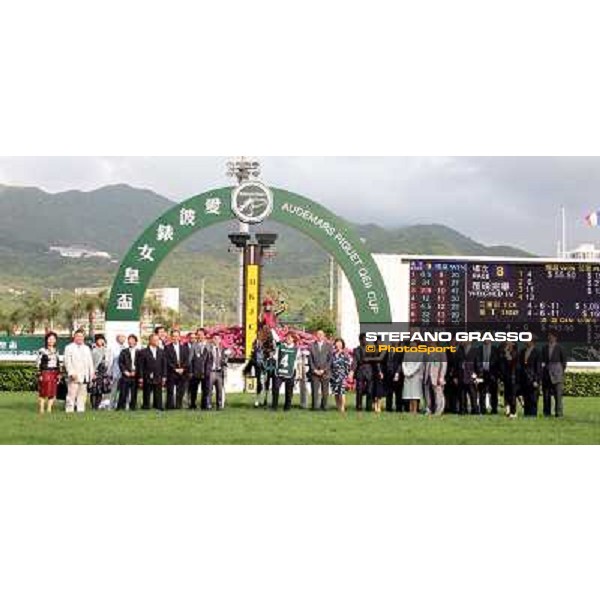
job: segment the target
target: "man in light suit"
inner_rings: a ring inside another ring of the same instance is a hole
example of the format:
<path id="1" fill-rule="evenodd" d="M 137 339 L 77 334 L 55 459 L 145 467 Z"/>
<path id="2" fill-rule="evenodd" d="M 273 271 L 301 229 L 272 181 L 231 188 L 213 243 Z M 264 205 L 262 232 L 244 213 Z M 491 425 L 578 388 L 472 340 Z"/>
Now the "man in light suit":
<path id="1" fill-rule="evenodd" d="M 557 336 L 555 332 L 550 332 L 548 336 L 548 344 L 542 349 L 542 376 L 543 398 L 543 410 L 545 418 L 552 416 L 552 396 L 554 396 L 555 402 L 555 417 L 563 417 L 563 403 L 564 375 L 567 365 L 566 355 L 563 349 L 557 342 Z"/>
<path id="2" fill-rule="evenodd" d="M 110 363 L 109 373 L 111 377 L 111 408 L 113 409 L 117 408 L 120 394 L 120 387 L 121 371 L 119 365 L 119 359 L 122 351 L 127 348 L 127 339 L 125 335 L 120 334 L 116 336 L 115 344 L 109 348 L 109 355 Z"/>
<path id="3" fill-rule="evenodd" d="M 68 376 L 68 390 L 66 402 L 66 413 L 80 412 L 84 412 L 87 398 L 88 384 L 92 382 L 95 378 L 95 372 L 93 362 L 92 353 L 89 347 L 85 343 L 85 336 L 83 330 L 77 330 L 74 335 L 73 342 L 66 347 L 64 357 L 65 368 Z"/>
<path id="4" fill-rule="evenodd" d="M 331 375 L 331 367 L 333 356 L 333 351 L 331 345 L 326 341 L 325 334 L 321 329 L 316 334 L 317 339 L 312 345 L 310 349 L 309 360 L 312 388 L 312 410 L 327 410 L 327 406 L 329 391 L 329 383 Z"/>
<path id="5" fill-rule="evenodd" d="M 225 389 L 224 385 L 228 359 L 228 353 L 221 345 L 221 338 L 218 334 L 214 334 L 212 338 L 212 344 L 206 349 L 206 359 L 205 368 L 208 379 L 207 401 L 206 410 L 212 410 L 212 400 L 213 388 L 216 392 L 216 410 L 223 410 L 225 401 Z"/>

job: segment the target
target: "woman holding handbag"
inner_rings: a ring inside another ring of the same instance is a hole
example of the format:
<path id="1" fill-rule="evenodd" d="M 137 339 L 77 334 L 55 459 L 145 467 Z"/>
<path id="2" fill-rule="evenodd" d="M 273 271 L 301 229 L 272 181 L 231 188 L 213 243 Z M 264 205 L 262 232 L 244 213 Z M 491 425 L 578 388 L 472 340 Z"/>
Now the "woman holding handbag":
<path id="1" fill-rule="evenodd" d="M 111 363 L 109 350 L 106 345 L 106 338 L 101 334 L 95 335 L 95 344 L 92 350 L 92 356 L 95 375 L 95 379 L 89 385 L 90 402 L 93 410 L 104 409 L 110 408 L 110 396 L 112 387 L 112 383 L 109 371 Z"/>

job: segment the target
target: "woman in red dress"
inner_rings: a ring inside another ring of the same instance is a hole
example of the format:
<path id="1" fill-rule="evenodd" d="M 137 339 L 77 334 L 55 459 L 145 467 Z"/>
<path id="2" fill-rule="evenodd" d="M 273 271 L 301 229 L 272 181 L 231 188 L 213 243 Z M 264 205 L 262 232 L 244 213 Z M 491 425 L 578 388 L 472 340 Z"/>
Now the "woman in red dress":
<path id="1" fill-rule="evenodd" d="M 44 348 L 40 349 L 38 353 L 37 364 L 39 371 L 38 399 L 40 415 L 47 411 L 51 413 L 57 394 L 57 389 L 60 370 L 60 362 L 57 344 L 58 338 L 54 332 L 49 332 L 45 337 L 45 343 Z"/>

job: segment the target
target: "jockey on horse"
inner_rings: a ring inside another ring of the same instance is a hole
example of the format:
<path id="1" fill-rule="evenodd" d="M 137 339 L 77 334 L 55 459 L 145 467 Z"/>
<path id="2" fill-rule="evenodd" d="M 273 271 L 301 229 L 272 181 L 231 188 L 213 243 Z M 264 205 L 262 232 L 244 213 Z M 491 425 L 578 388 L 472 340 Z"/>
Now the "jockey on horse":
<path id="1" fill-rule="evenodd" d="M 264 389 L 265 397 L 263 405 L 267 405 L 266 395 L 268 392 L 274 376 L 274 363 L 277 344 L 280 340 L 277 330 L 279 316 L 287 310 L 287 304 L 280 295 L 279 306 L 276 310 L 272 299 L 269 294 L 262 303 L 263 309 L 259 321 L 258 331 L 251 358 L 244 370 L 244 374 L 248 375 L 253 368 L 257 381 L 257 395 L 261 395 Z M 257 401 L 254 406 L 260 406 L 261 402 Z"/>

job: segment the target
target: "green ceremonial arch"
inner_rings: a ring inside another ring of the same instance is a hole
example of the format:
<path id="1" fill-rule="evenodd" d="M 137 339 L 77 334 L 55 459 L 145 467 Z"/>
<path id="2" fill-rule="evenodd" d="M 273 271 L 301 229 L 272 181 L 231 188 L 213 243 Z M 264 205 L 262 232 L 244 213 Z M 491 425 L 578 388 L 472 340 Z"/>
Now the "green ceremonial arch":
<path id="1" fill-rule="evenodd" d="M 138 332 L 144 296 L 152 278 L 161 263 L 175 247 L 192 235 L 210 226 L 237 218 L 231 210 L 232 187 L 225 187 L 200 194 L 174 206 L 147 228 L 131 247 L 122 262 L 112 286 L 106 313 L 107 334 Z M 391 321 L 390 305 L 386 288 L 380 272 L 373 258 L 356 234 L 345 222 L 323 206 L 299 195 L 278 188 L 270 188 L 273 196 L 273 209 L 269 218 L 302 232 L 310 237 L 335 259 L 347 277 L 355 297 L 360 321 L 364 323 L 382 323 Z"/>

